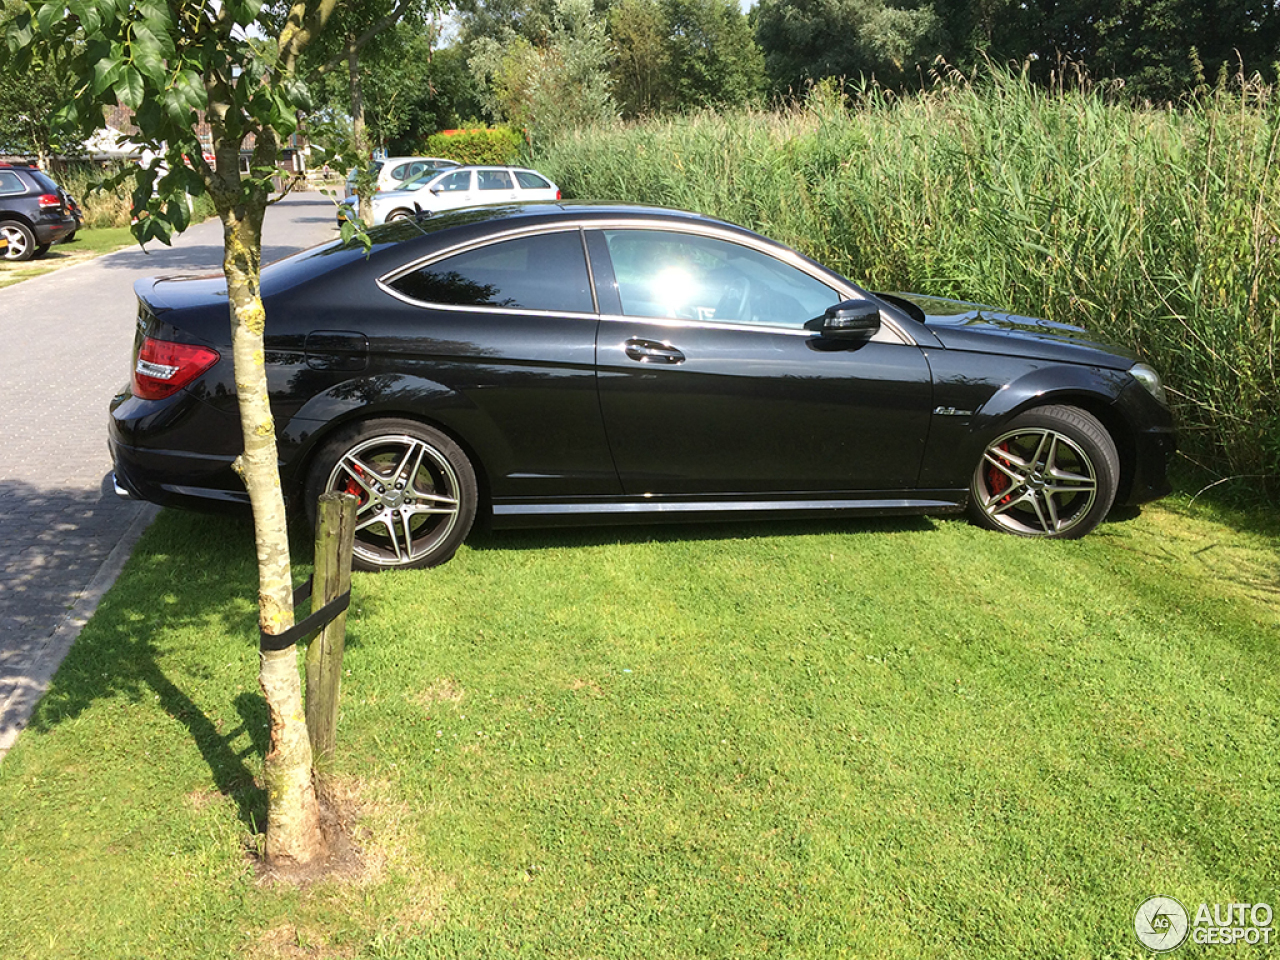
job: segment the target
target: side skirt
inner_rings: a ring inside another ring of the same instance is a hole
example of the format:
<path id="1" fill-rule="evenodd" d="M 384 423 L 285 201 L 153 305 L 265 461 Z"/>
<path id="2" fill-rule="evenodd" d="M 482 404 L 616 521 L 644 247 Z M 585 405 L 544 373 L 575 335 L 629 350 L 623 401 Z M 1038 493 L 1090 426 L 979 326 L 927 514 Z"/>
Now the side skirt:
<path id="1" fill-rule="evenodd" d="M 495 502 L 492 512 L 494 528 L 628 523 L 717 521 L 753 518 L 821 517 L 858 514 L 872 516 L 957 513 L 964 509 L 968 493 L 964 490 L 916 491 L 914 496 L 822 497 L 807 499 L 697 499 L 653 498 L 586 501 Z"/>

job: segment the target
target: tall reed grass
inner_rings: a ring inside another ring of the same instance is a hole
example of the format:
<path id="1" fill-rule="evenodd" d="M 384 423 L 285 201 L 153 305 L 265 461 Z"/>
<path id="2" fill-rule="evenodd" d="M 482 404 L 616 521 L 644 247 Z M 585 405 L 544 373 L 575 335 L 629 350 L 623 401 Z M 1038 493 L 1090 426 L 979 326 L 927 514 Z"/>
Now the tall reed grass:
<path id="1" fill-rule="evenodd" d="M 54 177 L 66 192 L 74 196 L 81 207 L 84 215 L 84 226 L 91 229 L 98 228 L 127 227 L 131 221 L 131 208 L 130 189 L 123 184 L 110 191 L 96 189 L 95 185 L 104 176 L 103 171 L 93 165 L 76 163 L 54 172 Z"/>
<path id="2" fill-rule="evenodd" d="M 908 99 L 869 88 L 854 103 L 831 87 L 818 87 L 802 107 L 774 112 L 711 113 L 575 132 L 542 149 L 534 161 L 572 197 L 646 202 L 688 208 L 741 223 L 795 246 L 873 290 L 907 289 L 982 301 L 1082 326 L 1136 350 L 1163 371 L 1175 401 L 1185 455 L 1219 477 L 1249 478 L 1242 486 L 1280 495 L 1280 386 L 1277 382 L 1277 316 L 1280 311 L 1280 157 L 1280 91 L 1243 77 L 1177 107 L 1145 108 L 1112 102 L 1104 90 L 1082 81 L 1047 91 L 1015 73 L 995 73 L 975 83 L 953 76 Z"/>
<path id="3" fill-rule="evenodd" d="M 94 164 L 79 162 L 70 162 L 53 171 L 53 176 L 66 192 L 74 196 L 82 208 L 85 228 L 104 228 L 129 227 L 132 221 L 132 184 L 125 182 L 108 189 L 100 186 L 104 179 L 118 172 L 122 168 L 101 168 Z M 191 199 L 192 222 L 198 222 L 214 214 L 212 201 L 205 195 Z"/>

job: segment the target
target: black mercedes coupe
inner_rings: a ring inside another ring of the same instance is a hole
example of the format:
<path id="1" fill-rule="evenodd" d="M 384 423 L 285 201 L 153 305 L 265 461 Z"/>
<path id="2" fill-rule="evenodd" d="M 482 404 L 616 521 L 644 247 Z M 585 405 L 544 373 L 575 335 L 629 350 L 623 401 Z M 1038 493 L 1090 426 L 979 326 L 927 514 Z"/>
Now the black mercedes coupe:
<path id="1" fill-rule="evenodd" d="M 909 294 L 872 294 L 787 247 L 739 227 L 695 214 L 646 207 L 563 202 L 473 209 L 374 228 L 369 251 L 358 241 L 319 246 L 263 268 L 262 289 L 268 317 L 266 360 L 286 496 L 310 512 L 325 490 L 348 491 L 359 499 L 355 562 L 362 569 L 422 567 L 448 561 L 480 514 L 496 527 L 754 517 L 960 512 L 984 527 L 1028 537 L 1077 538 L 1095 528 L 1116 504 L 1138 504 L 1167 494 L 1166 464 L 1175 446 L 1174 428 L 1158 373 L 1124 350 L 1094 341 L 1082 330 L 970 304 Z M 110 441 L 119 492 L 169 505 L 249 501 L 231 464 L 242 449 L 225 282 L 221 278 L 141 280 L 131 383 L 111 404 Z"/>

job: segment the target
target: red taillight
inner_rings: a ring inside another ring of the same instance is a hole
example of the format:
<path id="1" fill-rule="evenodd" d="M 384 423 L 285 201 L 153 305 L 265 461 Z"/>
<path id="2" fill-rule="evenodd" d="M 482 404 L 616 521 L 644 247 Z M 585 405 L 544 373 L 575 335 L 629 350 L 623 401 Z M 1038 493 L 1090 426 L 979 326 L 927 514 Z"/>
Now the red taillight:
<path id="1" fill-rule="evenodd" d="M 561 191 L 557 188 L 556 199 L 558 202 L 562 199 L 561 195 Z"/>
<path id="2" fill-rule="evenodd" d="M 63 204 L 57 194 L 42 194 L 37 199 L 38 206 L 43 209 L 60 207 Z"/>
<path id="3" fill-rule="evenodd" d="M 135 397 L 148 400 L 164 399 L 190 383 L 220 359 L 220 355 L 214 350 L 202 346 L 169 342 L 146 337 L 139 351 L 133 373 L 131 391 Z"/>

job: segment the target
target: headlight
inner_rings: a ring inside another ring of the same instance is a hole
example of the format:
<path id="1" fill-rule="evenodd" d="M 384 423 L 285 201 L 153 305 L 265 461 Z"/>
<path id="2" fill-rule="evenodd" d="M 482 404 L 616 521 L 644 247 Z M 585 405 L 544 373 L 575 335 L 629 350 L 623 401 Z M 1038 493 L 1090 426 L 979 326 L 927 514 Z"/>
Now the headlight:
<path id="1" fill-rule="evenodd" d="M 1166 393 L 1159 375 L 1151 366 L 1139 362 L 1127 371 L 1158 401 L 1164 405 L 1168 405 Z"/>

